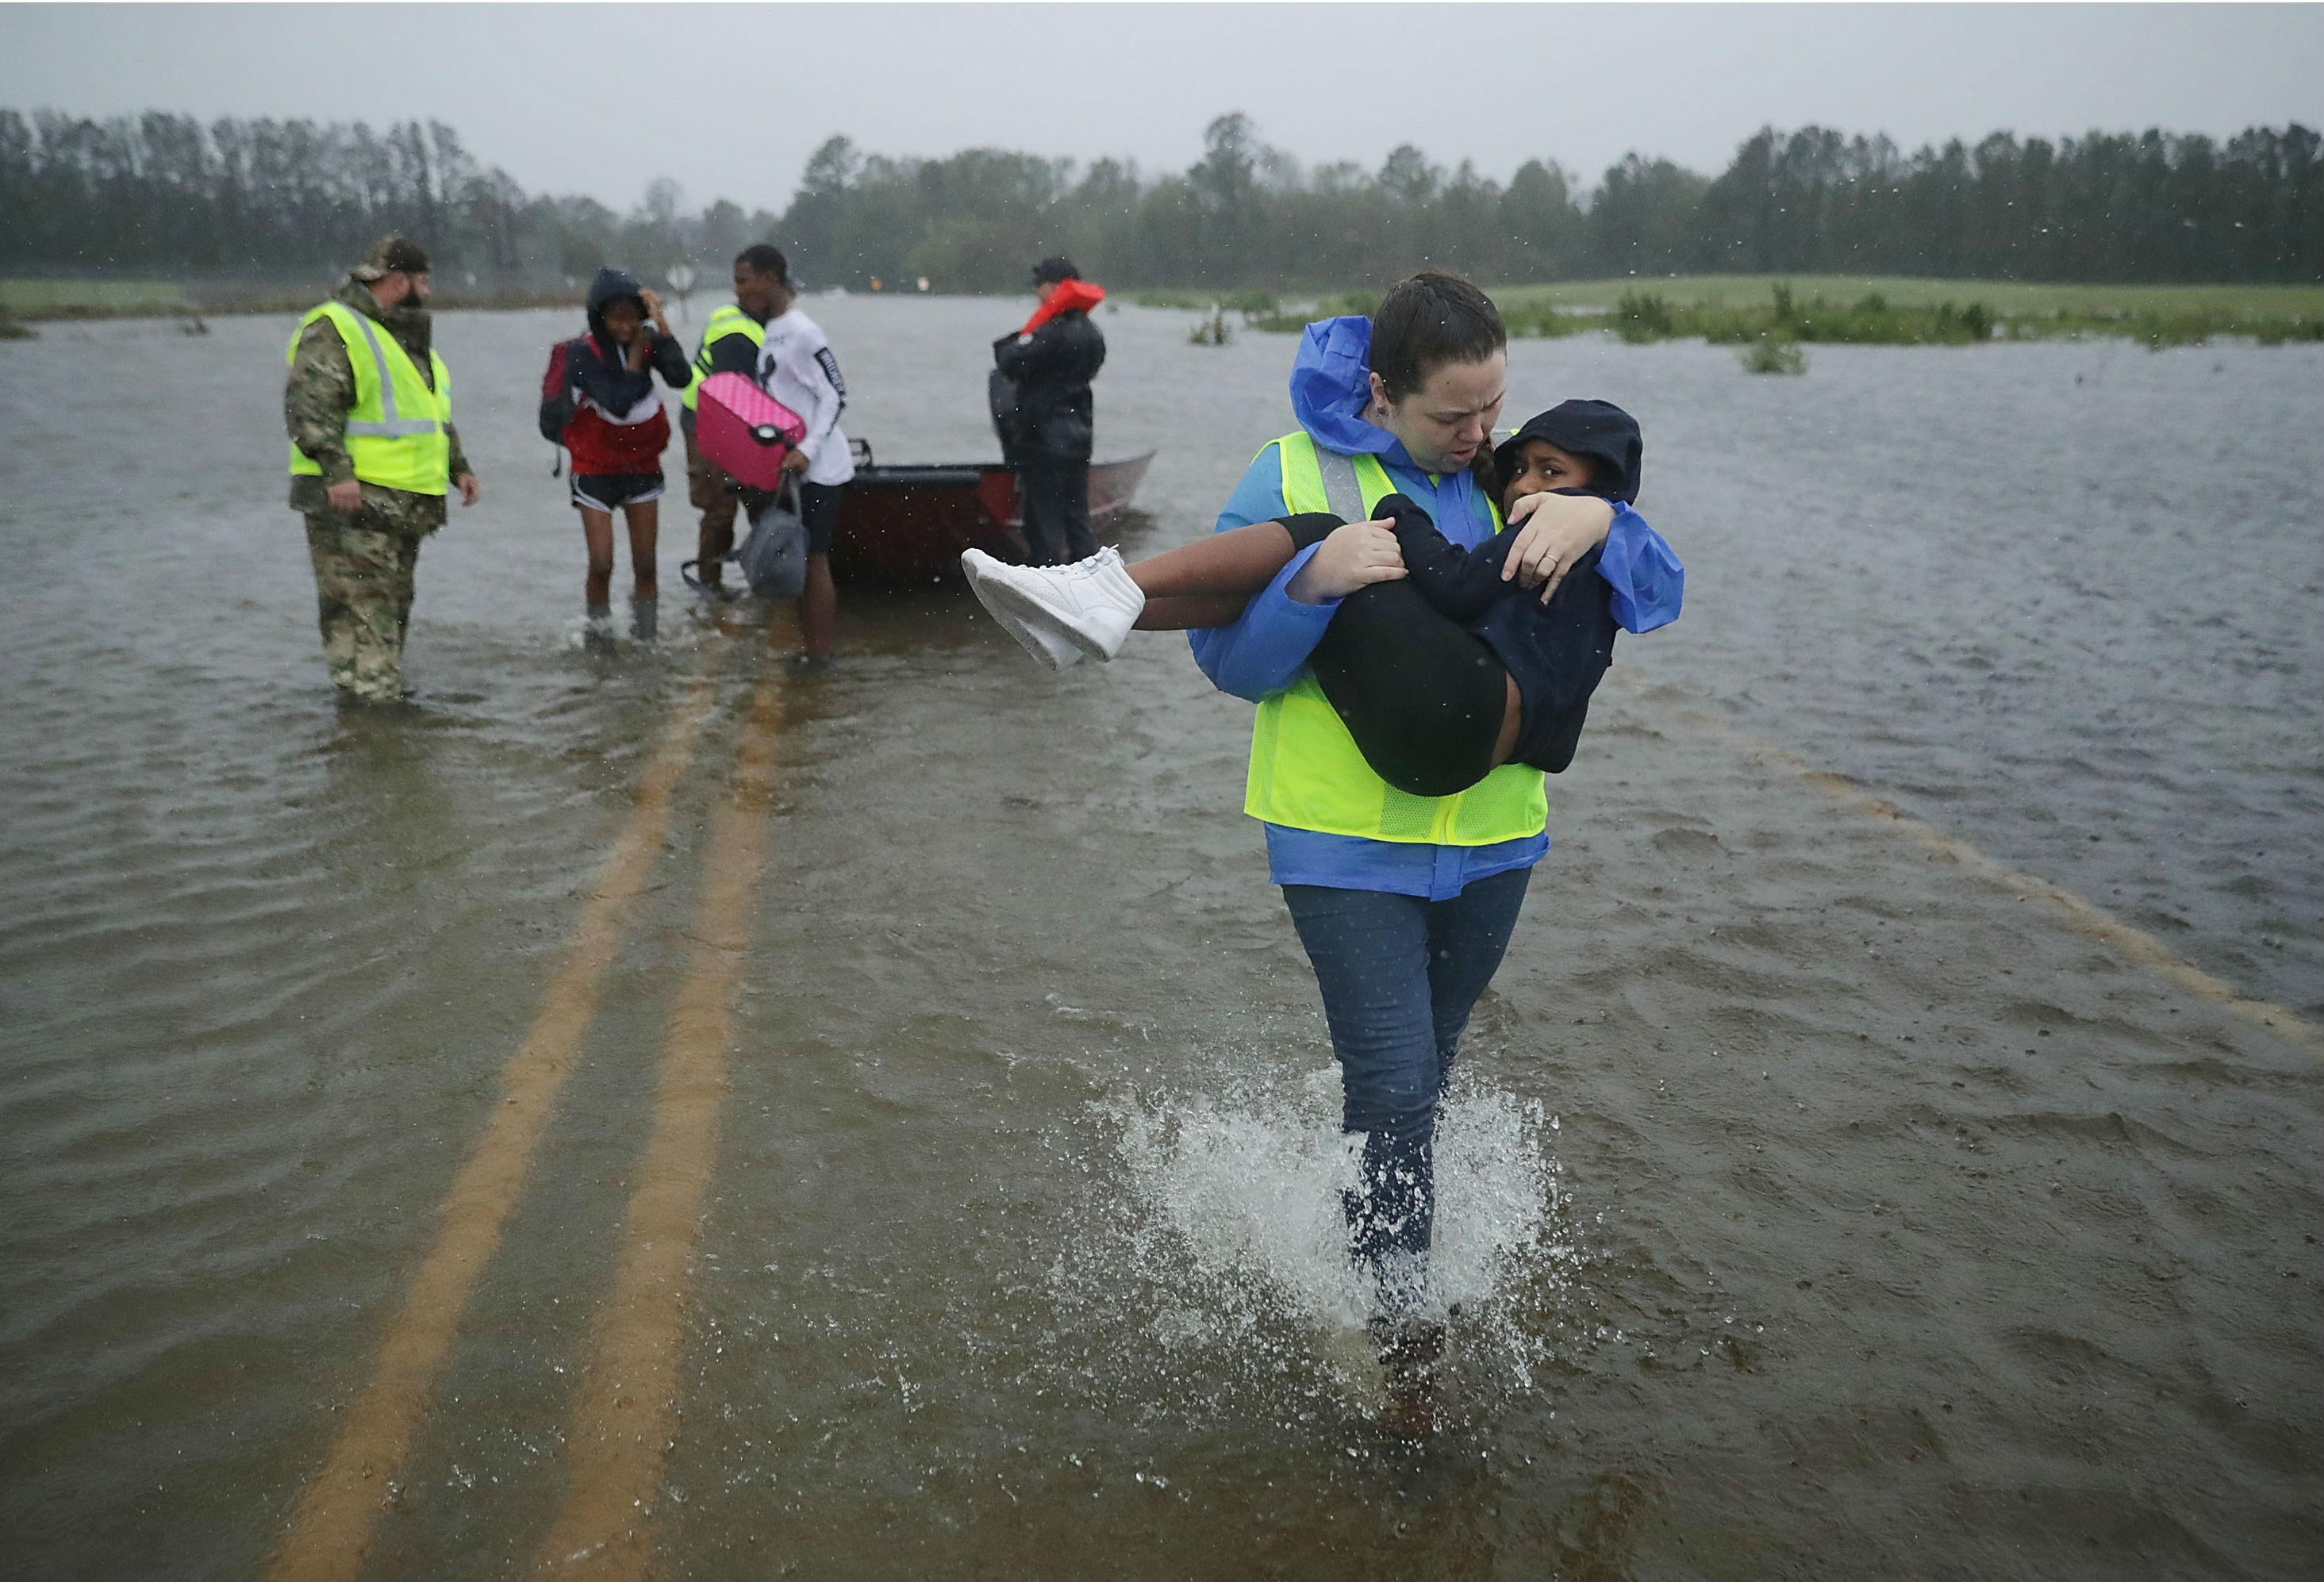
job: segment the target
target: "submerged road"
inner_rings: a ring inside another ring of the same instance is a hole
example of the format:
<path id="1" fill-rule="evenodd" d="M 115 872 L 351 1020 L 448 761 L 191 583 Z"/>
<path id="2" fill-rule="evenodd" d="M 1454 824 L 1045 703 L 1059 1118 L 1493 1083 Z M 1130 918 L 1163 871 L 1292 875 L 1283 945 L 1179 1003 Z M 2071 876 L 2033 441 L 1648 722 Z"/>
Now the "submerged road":
<path id="1" fill-rule="evenodd" d="M 672 1008 L 661 1053 L 654 1116 L 623 1228 L 614 1283 L 596 1323 L 591 1357 L 578 1388 L 564 1504 L 542 1550 L 541 1568 L 609 1581 L 646 1576 L 651 1559 L 651 1515 L 660 1498 L 666 1452 L 677 1428 L 679 1357 L 686 1337 L 686 1295 L 696 1237 L 716 1159 L 717 1124 L 734 1031 L 733 989 L 749 943 L 751 912 L 762 864 L 783 700 L 781 680 L 756 683 L 729 792 L 719 803 L 708 848 L 714 860 L 694 924 L 695 953 Z"/>
<path id="2" fill-rule="evenodd" d="M 540 1016 L 503 1076 L 503 1099 L 439 1211 L 441 1229 L 381 1348 L 377 1376 L 348 1411 L 327 1464 L 307 1491 L 272 1574 L 280 1578 L 351 1578 L 360 1573 L 386 1486 L 401 1479 L 411 1439 L 442 1372 L 472 1292 L 527 1181 L 535 1149 L 603 995 L 604 977 L 629 924 L 629 906 L 662 859 L 672 793 L 692 761 L 715 694 L 706 683 L 685 694 L 647 764 L 631 818 L 608 851 L 559 970 L 547 988 Z M 688 980 L 689 998 L 673 1017 L 669 1068 L 692 1077 L 676 1108 L 691 1119 L 692 1159 L 649 1154 L 648 1179 L 684 1176 L 694 1184 L 679 1206 L 687 1233 L 673 1243 L 680 1276 L 709 1160 L 716 1088 L 728 1026 L 725 999 L 747 923 L 749 883 L 755 878 L 778 705 L 775 682 L 763 682 L 737 774 L 733 813 L 718 832 L 734 842 L 725 879 L 705 903 L 703 960 Z M 671 1206 L 660 1204 L 660 1220 L 633 1217 L 632 1239 L 660 1230 L 668 1247 Z M 642 1309 L 647 1295 L 624 1278 L 619 1305 Z M 611 1428 L 603 1419 L 585 1419 L 586 1443 L 601 1441 Z M 655 1264 L 674 1310 L 683 1283 Z M 633 1334 L 641 1320 L 608 1323 L 609 1334 Z M 675 1340 L 675 1311 L 656 1329 Z M 584 1509 L 578 1486 L 571 1509 Z"/>
<path id="3" fill-rule="evenodd" d="M 631 815 L 608 848 L 534 1026 L 503 1072 L 502 1099 L 435 1217 L 440 1228 L 380 1347 L 376 1376 L 339 1418 L 329 1458 L 300 1501 L 270 1574 L 317 1582 L 364 1576 L 377 1522 L 395 1511 L 415 1430 L 433 1405 L 472 1292 L 530 1177 L 535 1149 L 604 992 L 604 980 L 631 924 L 630 906 L 664 858 L 665 832 L 678 782 L 698 767 L 717 781 L 700 894 L 688 931 L 694 951 L 666 1016 L 648 1124 L 613 1257 L 615 1274 L 591 1324 L 586 1357 L 570 1384 L 572 1403 L 557 1513 L 530 1568 L 534 1575 L 614 1579 L 689 1570 L 682 1555 L 659 1554 L 667 1462 L 682 1428 L 689 1290 L 697 1237 L 715 1175 L 720 1117 L 736 1034 L 736 974 L 748 955 L 753 901 L 764 870 L 769 808 L 778 786 L 785 682 L 771 676 L 751 684 L 733 757 L 700 766 L 698 750 L 716 692 L 707 679 L 689 685 L 642 768 Z M 1709 749 L 1817 787 L 1853 842 L 1882 842 L 1893 864 L 1924 848 L 1994 901 L 2037 902 L 2060 931 L 2099 943 L 2128 971 L 2215 1005 L 2231 1017 L 2319 1055 L 2318 1032 L 2290 1009 L 2246 997 L 2079 897 L 2011 869 L 1789 754 L 1665 697 L 1660 714 Z M 554 1482 L 560 1468 L 542 1464 L 534 1476 Z"/>

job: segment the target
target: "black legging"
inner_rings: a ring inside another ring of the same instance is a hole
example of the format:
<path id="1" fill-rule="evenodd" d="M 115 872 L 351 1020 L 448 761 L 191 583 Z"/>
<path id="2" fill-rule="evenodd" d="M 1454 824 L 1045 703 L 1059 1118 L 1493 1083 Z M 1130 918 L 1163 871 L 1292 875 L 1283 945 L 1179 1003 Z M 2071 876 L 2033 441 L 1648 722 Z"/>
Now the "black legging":
<path id="1" fill-rule="evenodd" d="M 1507 670 L 1485 642 L 1436 609 L 1406 580 L 1371 584 L 1343 598 L 1310 661 L 1320 685 L 1371 768 L 1392 787 L 1419 796 L 1446 796 L 1471 786 L 1489 773 L 1507 709 Z M 1298 549 L 1319 542 L 1344 522 L 1331 513 L 1305 513 L 1281 519 Z"/>

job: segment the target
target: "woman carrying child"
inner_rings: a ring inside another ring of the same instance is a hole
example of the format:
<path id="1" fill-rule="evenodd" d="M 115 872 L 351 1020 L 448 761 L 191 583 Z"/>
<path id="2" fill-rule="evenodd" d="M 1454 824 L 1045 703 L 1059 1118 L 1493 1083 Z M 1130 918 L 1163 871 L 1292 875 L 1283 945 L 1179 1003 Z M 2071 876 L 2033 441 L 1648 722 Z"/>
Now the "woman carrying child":
<path id="1" fill-rule="evenodd" d="M 1522 487 L 1596 486 L 1596 492 L 1507 496 L 1526 523 L 1501 538 L 1503 502 L 1478 479 L 1506 386 L 1506 332 L 1489 299 L 1457 278 L 1428 272 L 1397 283 L 1371 320 L 1343 318 L 1309 327 L 1291 382 L 1298 430 L 1264 446 L 1227 503 L 1213 538 L 1124 569 L 1115 552 L 1039 574 L 973 566 L 980 594 L 1036 655 L 1056 667 L 1119 647 L 1130 626 L 1190 628 L 1195 660 L 1218 687 L 1259 704 L 1244 805 L 1265 824 L 1269 866 L 1316 976 L 1343 1082 L 1343 1131 L 1362 1136 L 1360 1184 L 1345 1201 L 1351 1252 L 1376 1292 L 1373 1325 L 1398 1428 L 1423 1433 L 1433 1424 L 1444 1334 L 1427 1290 L 1434 1205 L 1433 1136 L 1444 1084 L 1471 1013 L 1508 945 L 1533 866 L 1548 850 L 1544 765 L 1525 759 L 1565 753 L 1603 657 L 1563 660 L 1582 676 L 1544 676 L 1478 634 L 1493 618 L 1455 623 L 1415 593 L 1373 600 L 1407 576 L 1402 545 L 1425 519 L 1450 551 L 1488 545 L 1512 599 L 1566 603 L 1582 630 L 1605 612 L 1636 632 L 1674 619 L 1680 597 L 1676 559 L 1622 495 L 1636 492 L 1637 451 L 1599 443 L 1610 407 L 1560 427 L 1579 452 L 1539 437 L 1509 448 Z M 1378 772 L 1320 679 L 1331 630 L 1351 618 L 1371 629 L 1348 653 L 1342 698 L 1393 681 L 1363 650 L 1397 643 L 1449 677 L 1439 658 L 1465 653 L 1466 676 L 1385 722 L 1417 772 L 1465 787 L 1400 788 Z M 1431 732 L 1462 759 L 1449 770 L 1425 762 Z M 1566 652 L 1551 622 L 1545 654 Z"/>

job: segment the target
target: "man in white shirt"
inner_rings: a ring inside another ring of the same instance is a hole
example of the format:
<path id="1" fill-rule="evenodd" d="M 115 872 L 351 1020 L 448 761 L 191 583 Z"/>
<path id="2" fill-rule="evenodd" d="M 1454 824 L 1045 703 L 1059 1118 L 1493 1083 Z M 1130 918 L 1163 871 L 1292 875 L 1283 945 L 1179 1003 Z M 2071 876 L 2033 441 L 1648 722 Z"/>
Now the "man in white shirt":
<path id="1" fill-rule="evenodd" d="M 770 248 L 780 281 L 771 299 L 772 316 L 767 322 L 757 369 L 758 381 L 766 392 L 805 418 L 806 437 L 785 460 L 785 469 L 798 475 L 801 512 L 808 538 L 807 571 L 797 605 L 804 648 L 792 663 L 815 668 L 830 663 L 836 602 L 828 554 L 844 487 L 855 476 L 849 444 L 838 423 L 845 404 L 845 386 L 835 358 L 821 329 L 796 304 L 798 293 L 780 253 Z"/>

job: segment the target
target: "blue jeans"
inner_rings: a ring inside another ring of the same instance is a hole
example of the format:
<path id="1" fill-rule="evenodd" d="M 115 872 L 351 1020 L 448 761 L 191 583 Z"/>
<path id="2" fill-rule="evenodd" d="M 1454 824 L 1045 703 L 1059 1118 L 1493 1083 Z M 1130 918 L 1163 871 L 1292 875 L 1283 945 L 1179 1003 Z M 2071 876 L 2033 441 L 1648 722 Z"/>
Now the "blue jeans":
<path id="1" fill-rule="evenodd" d="M 1394 1267 L 1420 1277 L 1433 1237 L 1433 1136 L 1441 1095 L 1473 1006 L 1499 967 L 1521 908 L 1531 869 L 1522 867 L 1469 884 L 1457 897 L 1436 902 L 1401 894 L 1285 885 L 1282 894 L 1315 972 L 1344 1086 L 1343 1131 L 1364 1134 L 1360 1188 L 1347 1200 L 1351 1250 L 1384 1287 L 1405 1283 Z"/>

